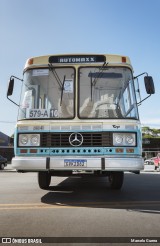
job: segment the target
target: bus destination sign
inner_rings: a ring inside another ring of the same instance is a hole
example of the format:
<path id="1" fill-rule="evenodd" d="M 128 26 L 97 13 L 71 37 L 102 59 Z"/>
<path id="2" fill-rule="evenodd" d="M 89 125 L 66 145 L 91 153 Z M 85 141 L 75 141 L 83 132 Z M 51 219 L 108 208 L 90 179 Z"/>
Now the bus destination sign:
<path id="1" fill-rule="evenodd" d="M 71 56 L 67 55 L 62 55 L 64 56 L 50 56 L 49 59 L 49 63 L 67 63 L 71 64 L 76 63 L 102 63 L 100 62 L 104 63 L 106 61 L 106 57 L 103 55 L 69 55 Z"/>

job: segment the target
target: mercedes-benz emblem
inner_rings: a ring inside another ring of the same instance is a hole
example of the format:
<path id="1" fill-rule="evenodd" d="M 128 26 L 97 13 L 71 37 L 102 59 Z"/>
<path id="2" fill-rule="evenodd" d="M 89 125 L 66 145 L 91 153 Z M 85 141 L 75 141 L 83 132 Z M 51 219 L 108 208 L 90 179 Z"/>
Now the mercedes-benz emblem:
<path id="1" fill-rule="evenodd" d="M 78 133 L 72 133 L 69 138 L 69 143 L 73 146 L 78 146 L 82 145 L 83 141 L 83 137 L 82 134 Z"/>

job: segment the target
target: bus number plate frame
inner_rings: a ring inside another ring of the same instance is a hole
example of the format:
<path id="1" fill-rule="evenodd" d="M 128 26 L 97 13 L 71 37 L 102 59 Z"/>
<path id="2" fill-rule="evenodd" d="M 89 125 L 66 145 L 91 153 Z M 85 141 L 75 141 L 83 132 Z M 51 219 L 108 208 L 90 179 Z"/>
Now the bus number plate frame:
<path id="1" fill-rule="evenodd" d="M 64 167 L 73 168 L 71 167 L 76 168 L 86 168 L 87 166 L 87 160 L 85 159 L 64 159 Z"/>

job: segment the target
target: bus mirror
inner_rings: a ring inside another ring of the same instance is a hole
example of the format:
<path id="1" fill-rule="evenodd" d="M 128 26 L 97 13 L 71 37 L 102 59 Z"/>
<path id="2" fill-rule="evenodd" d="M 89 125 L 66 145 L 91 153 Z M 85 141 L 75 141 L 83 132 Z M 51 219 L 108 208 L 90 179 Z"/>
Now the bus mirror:
<path id="1" fill-rule="evenodd" d="M 147 94 L 151 94 L 150 95 L 155 93 L 155 89 L 153 79 L 151 76 L 145 76 L 144 79 L 145 86 Z"/>
<path id="2" fill-rule="evenodd" d="M 7 97 L 12 95 L 14 86 L 14 79 L 12 78 L 11 77 L 8 85 Z"/>
<path id="3" fill-rule="evenodd" d="M 12 75 L 10 78 L 8 86 L 7 97 L 8 101 L 9 100 L 16 105 L 18 106 L 20 106 L 8 97 L 11 96 L 12 96 L 14 87 L 14 78 L 19 80 L 22 81 L 23 81 L 23 80 L 16 77 Z"/>

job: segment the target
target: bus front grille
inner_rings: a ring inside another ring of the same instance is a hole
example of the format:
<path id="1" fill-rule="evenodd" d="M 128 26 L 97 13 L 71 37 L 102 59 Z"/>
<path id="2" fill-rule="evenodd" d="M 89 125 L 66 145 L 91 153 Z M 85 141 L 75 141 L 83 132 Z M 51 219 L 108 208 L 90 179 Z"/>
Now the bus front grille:
<path id="1" fill-rule="evenodd" d="M 78 147 L 109 147 L 113 146 L 112 139 L 112 133 L 110 132 L 80 132 L 80 133 L 83 137 L 83 141 L 81 145 Z M 51 132 L 53 133 L 41 133 L 41 147 L 73 147 L 75 146 L 71 144 L 69 140 L 72 133 L 68 133 L 63 132 L 55 133 Z M 77 147 L 76 145 L 75 147 Z"/>

